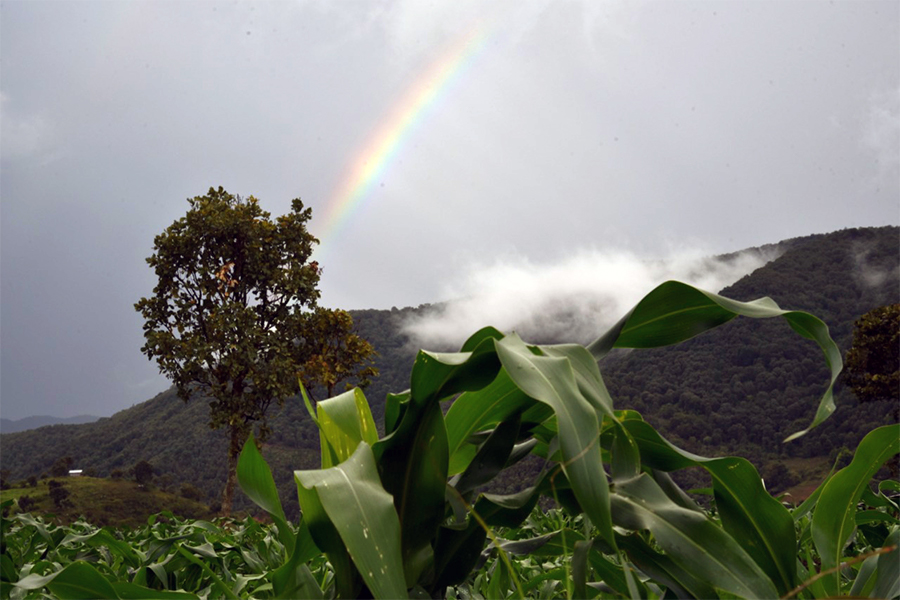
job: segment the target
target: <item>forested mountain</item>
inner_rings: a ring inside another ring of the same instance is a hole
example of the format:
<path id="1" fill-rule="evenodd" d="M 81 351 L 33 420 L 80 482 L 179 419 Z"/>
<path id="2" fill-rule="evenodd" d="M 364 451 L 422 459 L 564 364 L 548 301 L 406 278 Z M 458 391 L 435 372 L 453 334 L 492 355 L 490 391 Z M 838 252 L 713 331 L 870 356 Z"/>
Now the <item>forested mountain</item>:
<path id="1" fill-rule="evenodd" d="M 93 422 L 101 418 L 93 415 L 80 415 L 75 417 L 65 418 L 61 418 L 49 416 L 32 416 L 17 420 L 13 420 L 4 418 L 0 418 L 0 433 L 11 433 L 33 429 L 49 425 L 62 424 L 81 424 Z"/>
<path id="2" fill-rule="evenodd" d="M 763 471 L 787 457 L 832 457 L 843 447 L 853 448 L 865 432 L 891 419 L 888 403 L 858 404 L 849 391 L 837 386 L 837 414 L 810 434 L 786 445 L 780 441 L 789 434 L 807 426 L 828 380 L 824 361 L 815 343 L 798 337 L 781 319 L 766 320 L 739 319 L 673 348 L 612 353 L 600 365 L 617 408 L 634 408 L 673 441 L 705 455 L 736 453 L 753 460 Z M 162 485 L 189 482 L 206 492 L 211 502 L 220 496 L 225 476 L 225 432 L 208 430 L 208 406 L 200 399 L 185 405 L 172 390 L 110 417 L 86 425 L 58 425 L 0 436 L 2 464 L 14 480 L 47 471 L 60 456 L 72 456 L 73 468 L 94 469 L 101 476 L 148 459 L 162 475 Z M 854 320 L 874 307 L 900 302 L 900 227 L 885 227 L 847 230 L 784 241 L 782 255 L 721 292 L 742 301 L 769 295 L 784 308 L 806 310 L 825 320 L 843 353 L 849 348 Z M 374 345 L 381 374 L 365 391 L 380 424 L 385 393 L 406 390 L 415 352 L 401 328 L 407 316 L 433 309 L 427 305 L 416 308 L 352 311 L 359 333 Z M 299 400 L 292 399 L 270 417 L 271 433 L 264 450 L 284 499 L 294 498 L 293 469 L 318 468 L 318 433 Z M 295 515 L 297 502 L 287 501 L 286 509 Z M 234 508 L 250 504 L 239 494 Z"/>

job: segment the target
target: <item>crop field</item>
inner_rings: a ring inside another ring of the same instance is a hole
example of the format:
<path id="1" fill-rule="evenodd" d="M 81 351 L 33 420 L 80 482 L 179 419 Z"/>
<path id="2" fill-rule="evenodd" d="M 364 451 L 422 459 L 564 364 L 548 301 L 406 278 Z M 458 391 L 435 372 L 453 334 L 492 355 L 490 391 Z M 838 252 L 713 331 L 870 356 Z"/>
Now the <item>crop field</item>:
<path id="1" fill-rule="evenodd" d="M 121 598 L 815 598 L 842 596 L 888 598 L 900 596 L 898 481 L 892 478 L 873 486 L 875 474 L 900 451 L 900 425 L 878 427 L 862 440 L 848 466 L 834 471 L 797 507 L 770 496 L 754 465 L 741 457 L 701 457 L 671 444 L 635 411 L 615 409 L 596 362 L 613 348 L 648 348 L 678 343 L 737 317 L 785 319 L 795 332 L 819 345 L 830 373 L 811 423 L 788 439 L 799 437 L 826 420 L 834 410 L 832 390 L 842 368 L 842 358 L 824 323 L 808 313 L 783 310 L 768 298 L 741 303 L 673 281 L 654 289 L 612 329 L 589 345 L 532 346 L 489 327 L 478 331 L 455 353 L 418 353 L 408 390 L 387 397 L 381 437 L 365 397 L 359 388 L 307 407 L 320 432 L 321 469 L 293 471 L 302 518 L 297 525 L 288 522 L 271 473 L 251 435 L 236 467 L 241 488 L 273 520 L 270 526 L 251 520 L 190 520 L 162 512 L 138 528 L 99 528 L 84 521 L 58 527 L 23 512 L 3 517 L 2 598 Z M 531 487 L 511 495 L 490 495 L 479 491 L 504 469 L 531 455 L 544 459 L 545 467 Z M 682 490 L 673 474 L 684 469 L 703 469 L 712 481 L 709 490 Z M 559 508 L 542 511 L 542 498 Z"/>

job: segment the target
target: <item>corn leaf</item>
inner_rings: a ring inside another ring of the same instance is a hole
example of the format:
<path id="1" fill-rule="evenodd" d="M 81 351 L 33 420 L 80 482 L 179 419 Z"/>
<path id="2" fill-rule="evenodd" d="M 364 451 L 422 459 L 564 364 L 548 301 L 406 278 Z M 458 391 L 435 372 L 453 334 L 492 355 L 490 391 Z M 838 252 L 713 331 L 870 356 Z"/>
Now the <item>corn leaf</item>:
<path id="1" fill-rule="evenodd" d="M 610 330 L 586 347 L 597 361 L 614 348 L 650 348 L 670 345 L 686 340 L 739 316 L 758 318 L 783 317 L 798 334 L 815 341 L 823 352 L 831 373 L 829 386 L 821 398 L 812 422 L 806 429 L 790 434 L 785 442 L 803 435 L 818 425 L 834 412 L 833 387 L 842 369 L 841 352 L 829 334 L 827 324 L 806 312 L 782 310 L 774 301 L 767 297 L 748 302 L 739 302 L 675 281 L 669 281 L 660 285 L 646 296 Z"/>
<path id="2" fill-rule="evenodd" d="M 392 498 L 382 487 L 372 449 L 367 443 L 361 442 L 355 452 L 345 461 L 331 469 L 308 471 L 294 471 L 299 487 L 316 493 L 327 516 L 335 528 L 366 585 L 376 598 L 407 598 L 401 554 L 400 522 Z M 302 505 L 305 515 L 307 507 Z"/>
<path id="3" fill-rule="evenodd" d="M 850 464 L 833 475 L 824 486 L 812 517 L 812 540 L 821 557 L 823 570 L 834 568 L 840 564 L 844 546 L 855 528 L 856 505 L 872 477 L 887 460 L 900 451 L 900 425 L 879 427 L 866 435 L 860 443 Z M 840 572 L 834 572 L 821 579 L 828 595 L 837 595 L 840 590 Z"/>

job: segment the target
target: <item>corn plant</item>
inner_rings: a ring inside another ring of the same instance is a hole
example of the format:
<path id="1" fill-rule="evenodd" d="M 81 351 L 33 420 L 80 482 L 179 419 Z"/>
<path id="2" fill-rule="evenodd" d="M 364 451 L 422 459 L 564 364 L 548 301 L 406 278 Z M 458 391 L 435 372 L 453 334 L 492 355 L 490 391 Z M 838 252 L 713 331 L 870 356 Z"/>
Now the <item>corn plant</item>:
<path id="1" fill-rule="evenodd" d="M 616 411 L 597 364 L 613 348 L 650 348 L 681 342 L 739 316 L 784 319 L 794 331 L 818 344 L 830 369 L 830 380 L 808 427 L 787 437 L 788 442 L 823 422 L 835 410 L 832 389 L 842 367 L 841 356 L 824 323 L 806 312 L 781 310 L 769 297 L 742 303 L 677 282 L 666 282 L 651 292 L 605 334 L 589 345 L 530 346 L 517 336 L 486 327 L 469 338 L 458 353 L 418 352 L 408 390 L 386 397 L 383 436 L 379 437 L 367 401 L 359 388 L 319 403 L 315 408 L 303 397 L 320 430 L 321 470 L 294 471 L 302 517 L 299 535 L 282 541 L 295 549 L 278 574 L 274 591 L 279 597 L 320 596 L 389 598 L 463 596 L 502 597 L 536 592 L 581 597 L 604 595 L 632 597 L 810 597 L 862 592 L 890 597 L 897 592 L 897 508 L 887 494 L 874 495 L 867 484 L 881 465 L 900 450 L 897 426 L 876 429 L 863 440 L 852 463 L 825 482 L 811 499 L 792 512 L 769 494 L 754 466 L 740 457 L 704 458 L 672 445 L 634 411 Z M 238 469 L 240 485 L 255 502 L 271 514 L 279 530 L 290 531 L 268 469 L 251 438 L 243 450 Z M 497 528 L 518 527 L 530 516 L 540 496 L 550 496 L 585 524 L 580 530 L 567 527 L 528 539 L 502 540 Z M 477 491 L 502 471 L 531 453 L 545 458 L 548 466 L 532 486 L 514 495 L 497 496 Z M 715 515 L 702 510 L 674 481 L 669 473 L 689 467 L 702 468 L 711 476 Z M 319 550 L 325 554 L 335 574 L 325 590 L 317 586 L 304 563 Z M 845 548 L 858 526 L 882 533 L 864 538 L 863 559 L 846 565 Z M 551 567 L 522 581 L 521 562 L 515 568 L 510 556 L 529 556 L 530 565 L 552 556 Z M 496 558 L 485 573 L 485 546 Z M 868 498 L 871 508 L 859 511 L 856 504 Z M 445 414 L 440 403 L 453 400 Z"/>

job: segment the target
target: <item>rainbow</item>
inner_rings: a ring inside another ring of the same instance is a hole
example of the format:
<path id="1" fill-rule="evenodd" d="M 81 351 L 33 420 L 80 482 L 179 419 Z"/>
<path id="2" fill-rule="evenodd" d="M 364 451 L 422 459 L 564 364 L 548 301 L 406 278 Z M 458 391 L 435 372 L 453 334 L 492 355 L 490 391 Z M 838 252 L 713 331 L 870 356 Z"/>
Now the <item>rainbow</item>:
<path id="1" fill-rule="evenodd" d="M 370 138 L 364 149 L 351 163 L 335 192 L 324 207 L 324 227 L 320 239 L 319 255 L 321 256 L 337 233 L 366 202 L 376 184 L 384 175 L 417 126 L 467 69 L 484 46 L 487 37 L 482 26 L 476 23 L 463 38 L 438 60 L 431 64 L 409 89 Z"/>

